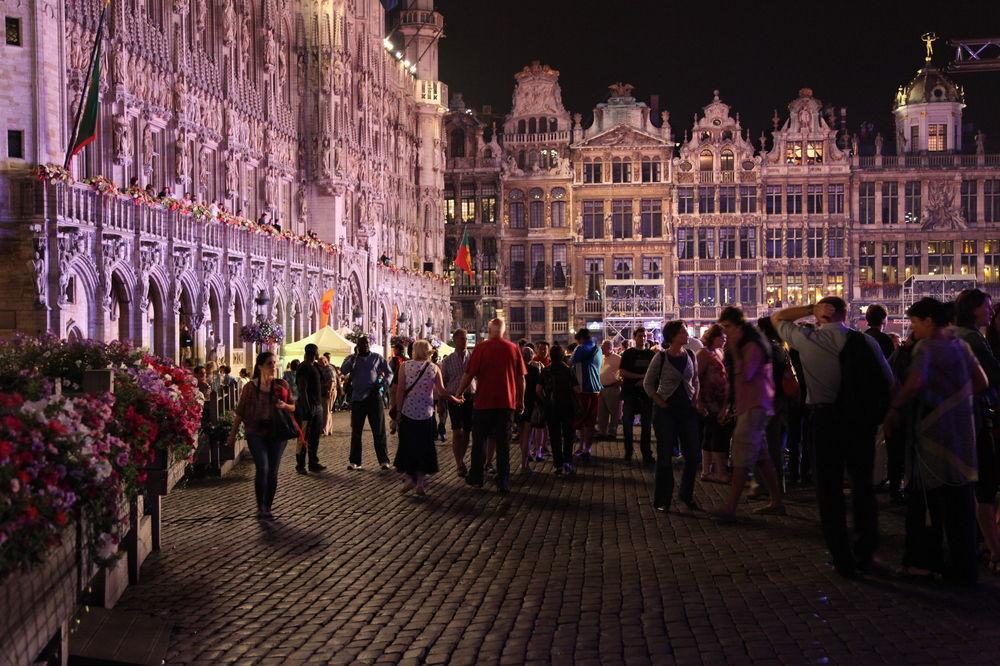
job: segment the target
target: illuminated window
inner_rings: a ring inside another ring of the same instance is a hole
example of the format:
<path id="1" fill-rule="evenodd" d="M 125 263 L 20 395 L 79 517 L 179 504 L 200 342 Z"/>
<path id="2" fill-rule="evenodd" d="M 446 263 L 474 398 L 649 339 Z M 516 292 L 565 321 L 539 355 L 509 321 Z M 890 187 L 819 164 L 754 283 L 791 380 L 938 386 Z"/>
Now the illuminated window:
<path id="1" fill-rule="evenodd" d="M 491 184 L 482 186 L 480 194 L 480 218 L 482 223 L 487 224 L 492 224 L 496 222 L 496 217 L 497 213 L 496 209 L 497 203 L 495 187 Z"/>
<path id="2" fill-rule="evenodd" d="M 677 277 L 677 292 L 678 304 L 682 307 L 693 307 L 695 302 L 695 287 L 693 275 L 682 275 Z"/>
<path id="3" fill-rule="evenodd" d="M 966 275 L 974 277 L 977 275 L 977 257 L 978 243 L 974 240 L 966 240 L 961 242 L 960 271 L 961 275 Z"/>
<path id="4" fill-rule="evenodd" d="M 910 224 L 920 223 L 921 214 L 921 181 L 908 181 L 905 183 L 904 200 L 904 222 Z"/>
<path id="5" fill-rule="evenodd" d="M 875 282 L 875 241 L 861 241 L 859 244 L 859 279 L 862 284 Z"/>
<path id="6" fill-rule="evenodd" d="M 894 181 L 881 182 L 881 200 L 882 224 L 897 224 L 899 211 L 898 200 L 898 183 Z"/>
<path id="7" fill-rule="evenodd" d="M 711 172 L 714 168 L 714 160 L 712 152 L 707 150 L 701 152 L 699 159 L 699 170 L 703 172 Z"/>
<path id="8" fill-rule="evenodd" d="M 843 274 L 832 274 L 827 277 L 827 282 L 826 295 L 835 296 L 842 298 L 844 297 L 844 286 L 845 282 Z"/>
<path id="9" fill-rule="evenodd" d="M 724 305 L 729 305 L 738 302 L 737 280 L 737 276 L 733 274 L 719 276 L 719 293 L 720 303 Z"/>
<path id="10" fill-rule="evenodd" d="M 22 46 L 21 19 L 16 17 L 5 17 L 5 31 L 6 45 L 11 46 Z"/>
<path id="11" fill-rule="evenodd" d="M 899 241 L 883 241 L 882 246 L 881 275 L 881 282 L 888 284 L 898 284 L 898 255 Z"/>
<path id="12" fill-rule="evenodd" d="M 787 286 L 786 293 L 787 303 L 790 305 L 797 305 L 804 302 L 804 282 L 802 274 L 789 274 L 786 280 Z"/>
<path id="13" fill-rule="evenodd" d="M 452 224 L 455 222 L 456 202 L 453 192 L 445 189 L 444 196 L 445 220 L 446 224 Z"/>
<path id="14" fill-rule="evenodd" d="M 713 306 L 717 304 L 716 276 L 713 274 L 711 275 L 700 275 L 697 277 L 698 287 L 698 303 L 703 306 Z"/>
<path id="15" fill-rule="evenodd" d="M 954 241 L 929 241 L 927 244 L 928 273 L 933 275 L 950 274 L 954 273 Z"/>
<path id="16" fill-rule="evenodd" d="M 904 279 L 914 275 L 922 274 L 922 245 L 921 241 L 904 241 Z"/>
<path id="17" fill-rule="evenodd" d="M 806 164 L 823 164 L 823 157 L 824 149 L 823 142 L 807 142 L 806 147 Z"/>
<path id="18" fill-rule="evenodd" d="M 721 170 L 724 171 L 734 171 L 734 154 L 728 150 L 724 150 L 721 154 L 720 160 Z"/>
<path id="19" fill-rule="evenodd" d="M 984 251 L 983 282 L 995 284 L 1000 283 L 1000 239 L 985 240 L 983 244 Z"/>
<path id="20" fill-rule="evenodd" d="M 948 150 L 947 135 L 947 124 L 930 124 L 928 127 L 928 151 L 943 151 Z"/>
<path id="21" fill-rule="evenodd" d="M 475 184 L 469 184 L 461 186 L 461 221 L 467 223 L 471 223 L 475 222 L 476 216 L 476 189 Z"/>
<path id="22" fill-rule="evenodd" d="M 767 275 L 765 278 L 765 296 L 768 307 L 783 307 L 784 283 L 782 275 Z"/>
<path id="23" fill-rule="evenodd" d="M 786 150 L 785 163 L 788 165 L 801 165 L 803 161 L 803 146 L 801 142 L 786 142 Z"/>

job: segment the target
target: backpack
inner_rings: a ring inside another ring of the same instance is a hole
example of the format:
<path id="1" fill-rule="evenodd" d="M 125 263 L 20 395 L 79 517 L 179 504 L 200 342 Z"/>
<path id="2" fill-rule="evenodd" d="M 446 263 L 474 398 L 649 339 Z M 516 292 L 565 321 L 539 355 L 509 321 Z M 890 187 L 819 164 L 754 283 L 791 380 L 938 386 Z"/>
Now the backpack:
<path id="1" fill-rule="evenodd" d="M 844 413 L 847 422 L 856 423 L 869 428 L 875 428 L 882 423 L 889 408 L 891 385 L 884 375 L 873 350 L 861 332 L 849 329 L 845 344 L 839 355 L 841 374 L 841 385 L 836 404 Z"/>

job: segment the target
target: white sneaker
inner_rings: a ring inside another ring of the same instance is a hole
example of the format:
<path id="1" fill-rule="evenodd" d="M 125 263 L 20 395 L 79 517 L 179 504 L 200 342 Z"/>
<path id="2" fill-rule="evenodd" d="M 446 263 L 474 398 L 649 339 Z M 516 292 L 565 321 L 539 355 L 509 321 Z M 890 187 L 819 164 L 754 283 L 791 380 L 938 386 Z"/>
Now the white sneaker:
<path id="1" fill-rule="evenodd" d="M 354 464 L 355 463 L 351 463 L 347 466 L 349 470 L 359 470 L 363 469 L 362 465 Z"/>

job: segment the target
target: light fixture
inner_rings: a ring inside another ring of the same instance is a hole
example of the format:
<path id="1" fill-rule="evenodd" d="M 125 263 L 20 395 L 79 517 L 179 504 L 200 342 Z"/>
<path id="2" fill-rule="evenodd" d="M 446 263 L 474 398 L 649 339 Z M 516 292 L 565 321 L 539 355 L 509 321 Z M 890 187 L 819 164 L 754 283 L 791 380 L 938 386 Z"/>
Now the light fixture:
<path id="1" fill-rule="evenodd" d="M 407 59 L 405 60 L 404 60 L 403 64 L 405 68 L 410 68 L 411 66 L 411 62 Z"/>
<path id="2" fill-rule="evenodd" d="M 403 54 L 401 51 L 398 50 L 395 52 L 395 56 L 398 60 L 403 58 Z"/>
<path id="3" fill-rule="evenodd" d="M 414 64 L 410 66 L 410 70 L 411 74 L 416 74 L 417 70 L 416 64 Z"/>
<path id="4" fill-rule="evenodd" d="M 384 47 L 388 50 L 392 50 L 393 49 L 393 45 L 391 41 L 387 36 L 385 39 L 384 37 L 383 43 Z"/>

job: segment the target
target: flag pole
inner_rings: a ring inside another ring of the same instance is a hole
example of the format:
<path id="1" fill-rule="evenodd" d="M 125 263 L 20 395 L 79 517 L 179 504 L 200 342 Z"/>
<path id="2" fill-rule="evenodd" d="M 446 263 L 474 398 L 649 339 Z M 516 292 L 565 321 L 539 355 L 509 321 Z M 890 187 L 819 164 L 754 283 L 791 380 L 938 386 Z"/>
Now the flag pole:
<path id="1" fill-rule="evenodd" d="M 92 85 L 99 85 L 100 81 L 92 82 L 91 79 L 93 75 L 95 61 L 98 57 L 99 47 L 103 39 L 103 33 L 109 0 L 105 0 L 102 9 L 95 41 L 89 61 L 86 80 L 90 85 L 84 85 L 75 115 L 73 128 L 64 163 L 64 169 L 68 170 L 73 154 L 73 149 L 76 143 L 84 107 Z"/>

